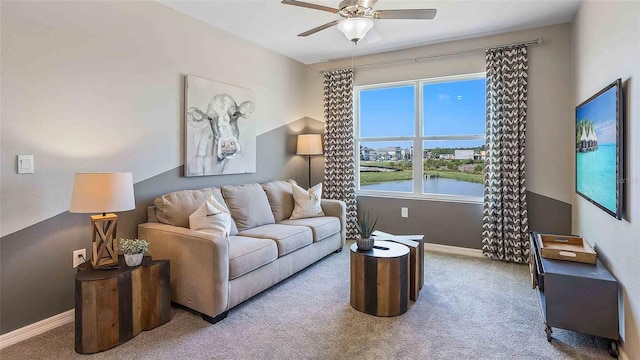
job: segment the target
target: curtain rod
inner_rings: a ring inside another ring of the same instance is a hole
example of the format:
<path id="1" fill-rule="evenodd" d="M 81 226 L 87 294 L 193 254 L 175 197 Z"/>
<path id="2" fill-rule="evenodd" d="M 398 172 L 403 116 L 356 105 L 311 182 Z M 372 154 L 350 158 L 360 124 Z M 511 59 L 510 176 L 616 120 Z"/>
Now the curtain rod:
<path id="1" fill-rule="evenodd" d="M 367 63 L 350 67 L 318 71 L 322 74 L 330 71 L 351 69 L 368 67 L 389 65 L 403 63 L 409 63 L 411 62 L 416 63 L 423 60 L 442 57 L 485 51 L 494 48 L 500 48 L 520 45 L 543 44 L 544 40 L 542 37 L 537 39 L 521 42 L 499 45 L 488 47 L 469 49 L 436 54 L 413 58 L 391 60 L 371 63 Z"/>

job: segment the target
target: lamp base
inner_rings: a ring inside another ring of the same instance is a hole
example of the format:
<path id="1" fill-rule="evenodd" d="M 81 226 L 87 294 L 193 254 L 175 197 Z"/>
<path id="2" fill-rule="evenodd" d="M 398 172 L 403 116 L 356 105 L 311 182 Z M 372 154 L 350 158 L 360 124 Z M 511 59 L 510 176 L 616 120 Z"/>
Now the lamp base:
<path id="1" fill-rule="evenodd" d="M 92 237 L 92 256 L 91 263 L 94 269 L 114 268 L 118 268 L 118 262 L 117 245 L 115 241 L 117 226 L 117 222 L 118 216 L 111 213 L 110 214 L 100 215 L 95 215 L 91 216 Z"/>

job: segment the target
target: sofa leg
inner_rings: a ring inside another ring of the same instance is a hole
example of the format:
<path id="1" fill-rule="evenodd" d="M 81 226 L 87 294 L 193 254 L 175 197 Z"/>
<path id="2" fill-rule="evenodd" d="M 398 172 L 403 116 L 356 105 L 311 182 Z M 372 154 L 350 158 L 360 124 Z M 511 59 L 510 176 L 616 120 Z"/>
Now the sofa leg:
<path id="1" fill-rule="evenodd" d="M 215 324 L 220 321 L 224 319 L 228 315 L 228 311 L 224 311 L 224 312 L 214 317 L 211 317 L 207 315 L 203 314 L 201 314 L 202 319 L 212 324 Z"/>
<path id="2" fill-rule="evenodd" d="M 340 248 L 333 252 L 336 253 L 340 253 L 341 252 L 343 248 L 341 246 Z"/>

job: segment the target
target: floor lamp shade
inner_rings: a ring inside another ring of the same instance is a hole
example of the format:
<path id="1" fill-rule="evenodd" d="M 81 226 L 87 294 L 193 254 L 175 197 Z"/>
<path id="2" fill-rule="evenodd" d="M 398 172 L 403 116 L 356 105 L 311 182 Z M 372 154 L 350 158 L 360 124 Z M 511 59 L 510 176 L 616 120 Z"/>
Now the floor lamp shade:
<path id="1" fill-rule="evenodd" d="M 304 155 L 308 156 L 315 155 L 319 155 L 323 154 L 322 142 L 320 134 L 302 134 L 298 135 L 297 142 L 297 155 Z"/>
<path id="2" fill-rule="evenodd" d="M 128 211 L 135 208 L 132 174 L 127 172 L 121 173 L 77 173 L 75 177 L 70 208 L 71 213 L 101 213 L 101 215 L 91 215 L 93 249 L 91 262 L 94 268 L 112 267 L 118 265 L 118 259 L 116 237 L 118 216 L 110 212 Z"/>
<path id="3" fill-rule="evenodd" d="M 298 155 L 307 156 L 308 160 L 308 186 L 311 187 L 311 156 L 323 154 L 322 140 L 320 134 L 300 134 L 297 138 L 297 149 L 296 154 Z"/>

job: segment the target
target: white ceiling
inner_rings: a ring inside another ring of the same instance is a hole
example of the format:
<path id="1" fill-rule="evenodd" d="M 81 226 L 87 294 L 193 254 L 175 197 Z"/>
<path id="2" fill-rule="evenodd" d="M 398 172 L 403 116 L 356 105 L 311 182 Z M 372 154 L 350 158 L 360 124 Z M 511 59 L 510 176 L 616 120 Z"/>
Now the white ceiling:
<path id="1" fill-rule="evenodd" d="M 383 39 L 370 43 L 363 39 L 357 46 L 357 55 L 365 55 L 457 39 L 471 38 L 486 35 L 568 22 L 572 20 L 579 6 L 580 0 L 560 0 L 460 1 L 456 0 L 440 1 L 379 0 L 374 9 L 387 9 L 436 8 L 438 12 L 434 20 L 375 20 L 374 27 Z M 220 0 L 198 1 L 156 0 L 161 3 L 187 15 L 194 17 L 211 25 L 306 64 L 349 57 L 353 54 L 353 46 L 335 26 L 307 37 L 297 37 L 297 34 L 341 17 L 337 14 L 281 4 L 279 0 Z M 304 0 L 310 2 L 336 8 L 340 0 Z"/>

